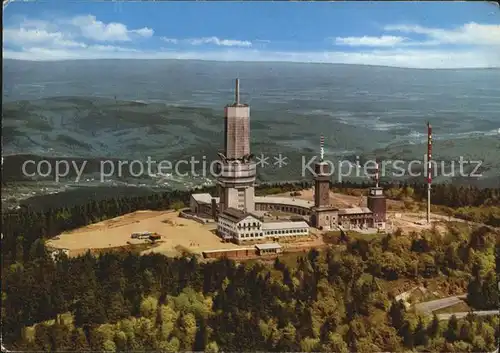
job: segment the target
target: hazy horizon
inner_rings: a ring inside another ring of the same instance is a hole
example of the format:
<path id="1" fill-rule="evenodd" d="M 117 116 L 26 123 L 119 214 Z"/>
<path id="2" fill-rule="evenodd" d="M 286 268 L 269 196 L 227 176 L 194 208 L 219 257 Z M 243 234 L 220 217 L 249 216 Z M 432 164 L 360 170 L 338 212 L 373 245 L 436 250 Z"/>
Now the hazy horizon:
<path id="1" fill-rule="evenodd" d="M 47 63 L 78 61 L 181 61 L 204 62 L 236 63 L 234 64 L 245 63 L 253 64 L 264 63 L 308 65 L 342 66 L 360 66 L 375 67 L 410 70 L 426 70 L 439 71 L 443 70 L 450 71 L 473 70 L 500 70 L 500 66 L 484 67 L 443 68 L 424 68 L 410 67 L 386 65 L 372 64 L 342 63 L 328 62 L 313 62 L 291 61 L 267 61 L 263 60 L 259 61 L 243 60 L 234 61 L 232 60 L 197 59 L 169 58 L 99 58 L 91 59 L 87 58 L 57 59 L 35 59 L 31 60 L 27 59 L 5 58 L 2 61 L 19 61 Z"/>
<path id="2" fill-rule="evenodd" d="M 461 155 L 484 161 L 486 178 L 494 178 L 500 169 L 496 153 L 500 135 L 499 103 L 496 98 L 499 94 L 500 70 L 418 70 L 362 65 L 330 65 L 287 63 L 245 63 L 180 60 L 157 61 L 121 60 L 79 60 L 75 61 L 47 62 L 6 61 L 4 65 L 3 154 L 32 154 L 51 157 L 112 158 L 145 160 L 149 155 L 154 160 L 180 160 L 187 156 L 217 158 L 216 152 L 222 147 L 223 108 L 234 100 L 234 78 L 239 77 L 241 81 L 241 101 L 251 106 L 252 152 L 270 155 L 282 153 L 292 160 L 290 165 L 280 170 L 260 170 L 261 180 L 297 179 L 301 157 L 317 154 L 320 134 L 325 135 L 325 156 L 334 159 L 361 157 L 409 160 L 422 157 L 425 149 L 427 119 L 433 123 L 436 160 L 453 161 Z"/>

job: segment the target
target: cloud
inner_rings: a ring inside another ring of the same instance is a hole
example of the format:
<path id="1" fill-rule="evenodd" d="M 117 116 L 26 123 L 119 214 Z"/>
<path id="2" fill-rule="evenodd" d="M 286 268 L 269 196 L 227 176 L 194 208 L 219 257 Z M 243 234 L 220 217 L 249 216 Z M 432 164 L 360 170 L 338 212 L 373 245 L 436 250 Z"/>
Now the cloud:
<path id="1" fill-rule="evenodd" d="M 160 39 L 167 43 L 174 44 L 178 44 L 179 40 L 174 38 L 160 37 Z"/>
<path id="2" fill-rule="evenodd" d="M 366 36 L 360 37 L 335 37 L 335 45 L 358 46 L 383 47 L 391 47 L 395 46 L 404 42 L 408 38 L 397 36 L 387 36 L 383 36 L 377 37 Z"/>
<path id="3" fill-rule="evenodd" d="M 226 39 L 221 39 L 217 37 L 213 36 L 211 37 L 194 38 L 184 39 L 180 39 L 164 37 L 159 38 L 166 43 L 175 44 L 185 43 L 196 46 L 203 45 L 213 45 L 227 47 L 251 47 L 253 43 L 249 41 Z"/>
<path id="4" fill-rule="evenodd" d="M 132 30 L 132 32 L 137 34 L 141 36 L 142 37 L 148 38 L 153 36 L 154 32 L 153 29 L 146 27 L 143 28 L 135 30 Z"/>
<path id="5" fill-rule="evenodd" d="M 107 24 L 97 20 L 95 16 L 89 15 L 85 16 L 78 16 L 71 18 L 65 18 L 52 21 L 46 21 L 38 19 L 30 19 L 24 18 L 18 26 L 5 27 L 3 33 L 4 46 L 10 47 L 29 48 L 35 46 L 49 48 L 59 48 L 63 47 L 74 48 L 86 48 L 92 43 L 87 43 L 89 39 L 96 42 L 116 42 L 114 41 L 130 42 L 135 38 L 147 38 L 152 36 L 154 32 L 152 29 L 146 27 L 138 29 L 128 29 L 126 25 L 119 23 L 112 22 Z"/>
<path id="6" fill-rule="evenodd" d="M 149 44 L 157 44 L 156 49 L 144 50 L 138 40 L 154 36 L 154 31 L 147 27 L 129 29 L 125 24 L 116 22 L 104 23 L 91 15 L 48 21 L 33 19 L 18 20 L 15 27 L 7 25 L 4 29 L 4 41 L 3 52 L 4 58 L 27 60 L 120 59 L 188 59 L 230 61 L 268 61 L 360 64 L 423 68 L 500 67 L 500 46 L 495 46 L 500 40 L 497 26 L 469 23 L 454 29 L 440 29 L 411 25 L 392 25 L 385 28 L 388 33 L 381 36 L 342 37 L 334 38 L 335 44 L 358 48 L 348 50 L 304 51 L 299 49 L 284 51 L 273 49 L 280 43 L 261 40 L 248 41 L 214 37 L 179 39 L 166 37 L 152 38 Z M 182 47 L 161 48 L 162 43 L 189 45 Z M 417 40 L 411 34 L 417 34 L 424 37 Z M 286 42 L 286 46 L 296 45 L 301 43 Z M 397 31 L 403 36 L 389 35 Z M 437 44 L 452 44 L 443 47 Z"/>
<path id="7" fill-rule="evenodd" d="M 189 51 L 183 52 L 162 50 L 158 51 L 143 51 L 134 49 L 109 46 L 105 48 L 93 46 L 82 49 L 64 49 L 50 50 L 43 48 L 32 48 L 22 52 L 4 51 L 4 58 L 27 60 L 56 60 L 112 58 L 119 59 L 189 59 L 222 61 L 291 62 L 362 64 L 402 67 L 413 68 L 467 68 L 500 67 L 500 57 L 489 51 L 456 51 L 452 52 L 445 50 L 406 50 L 402 49 L 380 50 L 374 50 L 363 52 L 346 52 L 338 51 L 316 52 L 288 52 L 268 51 L 249 49 L 228 49 L 223 51 L 217 50 L 203 52 L 197 51 Z"/>
<path id="8" fill-rule="evenodd" d="M 85 43 L 75 41 L 69 38 L 66 38 L 64 34 L 60 32 L 50 32 L 46 30 L 29 29 L 21 28 L 16 29 L 6 28 L 3 32 L 4 43 L 14 43 L 22 47 L 38 44 L 45 44 L 49 46 L 62 47 L 86 47 Z"/>
<path id="9" fill-rule="evenodd" d="M 444 29 L 423 27 L 418 25 L 389 25 L 384 27 L 385 30 L 395 32 L 420 34 L 425 35 L 429 40 L 421 43 L 428 45 L 453 44 L 478 45 L 500 45 L 500 25 L 479 24 L 474 22 L 471 22 L 454 29 Z"/>
<path id="10" fill-rule="evenodd" d="M 407 34 L 414 34 L 423 35 L 425 39 L 412 39 L 407 37 L 390 35 L 384 35 L 377 37 L 369 36 L 347 37 L 337 37 L 333 40 L 336 45 L 340 45 L 356 47 L 366 46 L 367 47 L 408 47 L 449 45 L 494 46 L 500 45 L 500 25 L 495 25 L 479 24 L 474 22 L 470 22 L 459 27 L 452 29 L 430 28 L 417 25 L 409 25 L 405 24 L 393 25 L 388 25 L 383 28 L 387 32 L 397 32 Z"/>
<path id="11" fill-rule="evenodd" d="M 217 37 L 207 37 L 203 38 L 200 38 L 188 39 L 189 44 L 194 45 L 213 44 L 211 45 L 223 46 L 234 47 L 232 46 L 239 47 L 251 47 L 252 43 L 249 41 L 236 40 L 224 39 L 220 39 Z"/>
<path id="12" fill-rule="evenodd" d="M 131 30 L 129 30 L 125 24 L 113 22 L 107 24 L 101 21 L 98 21 L 95 16 L 89 15 L 84 16 L 77 16 L 71 19 L 70 23 L 79 29 L 83 37 L 97 41 L 131 41 L 133 35 L 136 35 L 147 38 L 152 36 L 154 32 L 153 30 L 147 27 Z"/>

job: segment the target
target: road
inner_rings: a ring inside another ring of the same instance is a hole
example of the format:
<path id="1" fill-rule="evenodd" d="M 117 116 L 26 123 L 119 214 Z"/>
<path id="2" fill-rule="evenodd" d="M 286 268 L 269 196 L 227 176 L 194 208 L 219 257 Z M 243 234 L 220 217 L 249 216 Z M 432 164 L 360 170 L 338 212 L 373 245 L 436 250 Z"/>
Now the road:
<path id="1" fill-rule="evenodd" d="M 466 294 L 461 294 L 463 295 L 454 296 L 436 300 L 415 304 L 415 308 L 416 310 L 424 313 L 429 314 L 437 310 L 443 309 L 460 303 L 466 298 Z"/>
<path id="2" fill-rule="evenodd" d="M 471 312 L 458 312 L 454 313 L 451 313 L 437 314 L 438 320 L 448 320 L 453 316 L 454 316 L 458 319 L 466 317 L 467 315 L 471 313 Z M 500 310 L 490 310 L 488 311 L 476 311 L 472 312 L 472 314 L 479 316 L 500 315 Z"/>

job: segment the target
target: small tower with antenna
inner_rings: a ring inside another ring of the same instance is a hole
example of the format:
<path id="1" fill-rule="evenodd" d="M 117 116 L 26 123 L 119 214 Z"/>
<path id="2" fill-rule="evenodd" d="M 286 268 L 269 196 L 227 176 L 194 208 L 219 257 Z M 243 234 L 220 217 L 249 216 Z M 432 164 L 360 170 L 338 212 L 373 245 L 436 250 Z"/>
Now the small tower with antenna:
<path id="1" fill-rule="evenodd" d="M 380 178 L 380 170 L 378 161 L 375 161 L 375 170 L 373 178 L 375 182 L 375 186 L 369 189 L 369 194 L 367 198 L 367 207 L 372 211 L 373 219 L 373 227 L 380 229 L 385 229 L 386 225 L 386 199 L 383 190 L 383 188 L 379 186 Z"/>
<path id="2" fill-rule="evenodd" d="M 320 161 L 315 164 L 315 173 L 314 177 L 315 185 L 315 207 L 326 207 L 330 206 L 329 190 L 330 188 L 330 171 L 329 164 L 324 161 L 324 137 L 325 136 L 321 135 L 320 140 Z"/>
<path id="3" fill-rule="evenodd" d="M 320 141 L 320 157 L 318 162 L 314 166 L 314 206 L 312 210 L 311 223 L 317 228 L 328 230 L 336 226 L 338 219 L 338 209 L 332 206 L 330 202 L 330 182 L 331 172 L 330 163 L 324 160 L 324 136 L 321 134 Z"/>

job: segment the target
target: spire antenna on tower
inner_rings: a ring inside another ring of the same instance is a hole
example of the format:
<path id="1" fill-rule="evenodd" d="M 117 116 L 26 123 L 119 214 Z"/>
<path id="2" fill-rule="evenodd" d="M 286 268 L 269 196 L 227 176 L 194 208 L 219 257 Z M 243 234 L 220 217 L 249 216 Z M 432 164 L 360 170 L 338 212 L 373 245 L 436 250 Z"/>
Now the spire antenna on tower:
<path id="1" fill-rule="evenodd" d="M 379 165 L 377 161 L 375 159 L 375 164 L 376 168 L 375 175 L 376 188 L 380 187 L 379 186 L 379 177 L 380 179 L 379 172 Z"/>
<path id="2" fill-rule="evenodd" d="M 239 78 L 236 79 L 235 96 L 235 101 L 238 106 L 240 104 L 239 89 L 240 88 L 239 85 Z"/>
<path id="3" fill-rule="evenodd" d="M 431 222 L 430 216 L 431 206 L 431 195 L 432 173 L 432 162 L 431 164 L 432 156 L 432 127 L 429 121 L 427 123 L 428 142 L 427 145 L 427 164 L 428 162 L 427 171 L 427 224 Z"/>
<path id="4" fill-rule="evenodd" d="M 325 136 L 321 135 L 320 140 L 320 161 L 323 161 L 324 159 L 324 137 Z"/>

